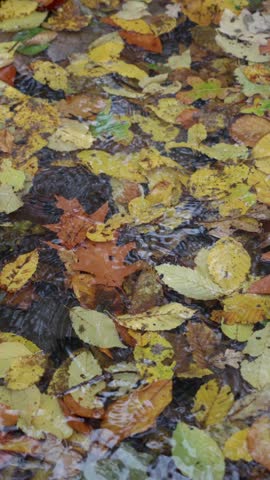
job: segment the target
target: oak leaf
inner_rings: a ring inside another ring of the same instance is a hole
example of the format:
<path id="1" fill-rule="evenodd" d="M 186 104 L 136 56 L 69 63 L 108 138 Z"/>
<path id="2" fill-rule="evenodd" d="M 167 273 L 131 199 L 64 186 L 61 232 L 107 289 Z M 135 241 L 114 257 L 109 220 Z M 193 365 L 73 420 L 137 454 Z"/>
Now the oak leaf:
<path id="1" fill-rule="evenodd" d="M 143 432 L 152 426 L 157 418 L 172 400 L 172 382 L 169 380 L 159 380 L 150 384 L 131 393 L 131 394 L 121 398 L 109 406 L 101 425 L 102 427 L 110 430 L 117 436 L 119 441 L 138 433 Z"/>
<path id="2" fill-rule="evenodd" d="M 56 206 L 63 210 L 60 220 L 57 224 L 49 224 L 45 226 L 58 234 L 58 237 L 66 248 L 71 249 L 84 240 L 87 232 L 91 226 L 92 231 L 98 223 L 103 223 L 108 212 L 108 203 L 103 204 L 98 210 L 91 215 L 87 214 L 79 202 L 76 198 L 70 199 L 66 199 L 61 196 L 56 196 L 57 201 Z"/>
<path id="3" fill-rule="evenodd" d="M 90 273 L 95 276 L 93 283 L 110 286 L 116 286 L 121 287 L 125 277 L 130 275 L 142 267 L 142 263 L 138 262 L 128 265 L 124 263 L 127 255 L 131 250 L 135 248 L 135 243 L 133 242 L 120 246 L 117 245 L 117 240 L 109 241 L 111 242 L 98 243 L 86 240 L 76 251 L 76 258 L 77 262 L 73 266 L 74 270 L 78 270 L 82 272 Z"/>

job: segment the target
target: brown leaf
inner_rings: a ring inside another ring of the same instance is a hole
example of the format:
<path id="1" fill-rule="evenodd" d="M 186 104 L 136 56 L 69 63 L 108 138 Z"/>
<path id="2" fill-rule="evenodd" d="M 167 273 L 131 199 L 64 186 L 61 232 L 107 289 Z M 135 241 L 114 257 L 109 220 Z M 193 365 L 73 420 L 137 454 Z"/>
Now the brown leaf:
<path id="1" fill-rule="evenodd" d="M 253 424 L 249 430 L 247 439 L 249 451 L 254 460 L 261 464 L 265 467 L 270 470 L 270 417 L 264 416 L 256 420 Z"/>
<path id="2" fill-rule="evenodd" d="M 187 336 L 188 341 L 191 348 L 193 358 L 197 365 L 202 368 L 208 368 L 210 364 L 209 358 L 214 352 L 218 344 L 218 340 L 214 332 L 208 327 L 204 324 L 200 323 L 189 323 L 188 327 Z"/>
<path id="3" fill-rule="evenodd" d="M 91 215 L 88 215 L 84 210 L 78 200 L 74 198 L 70 200 L 60 196 L 57 199 L 56 206 L 64 211 L 60 219 L 59 223 L 46 225 L 47 228 L 57 233 L 58 237 L 64 246 L 70 249 L 83 241 L 90 226 L 94 228 L 96 223 L 103 223 L 108 212 L 108 202 L 103 205 L 95 212 Z"/>
<path id="4" fill-rule="evenodd" d="M 255 146 L 258 141 L 265 135 L 270 132 L 270 122 L 264 118 L 259 117 L 255 115 L 242 115 L 231 125 L 230 133 L 233 139 L 238 142 L 244 143 L 244 145 L 251 147 Z"/>
<path id="5" fill-rule="evenodd" d="M 262 278 L 250 285 L 249 290 L 248 288 L 248 293 L 261 294 L 270 294 L 270 275 L 268 275 Z"/>
<path id="6" fill-rule="evenodd" d="M 18 419 L 18 415 L 16 411 L 11 409 L 11 408 L 1 403 L 0 404 L 0 427 L 3 428 L 1 427 L 13 426 L 17 424 Z"/>
<path id="7" fill-rule="evenodd" d="M 142 262 L 137 262 L 130 265 L 125 265 L 124 262 L 127 255 L 135 246 L 134 242 L 119 246 L 116 244 L 116 240 L 109 242 L 98 243 L 87 240 L 78 248 L 76 252 L 77 263 L 73 265 L 74 270 L 90 273 L 95 276 L 95 283 L 103 285 L 121 287 L 124 278 L 138 270 L 142 267 Z"/>
<path id="8" fill-rule="evenodd" d="M 118 436 L 119 441 L 138 433 L 143 432 L 152 426 L 157 418 L 172 400 L 172 382 L 167 380 L 159 380 L 135 391 L 111 404 L 105 414 L 105 416 L 101 424 L 102 428 L 108 429 Z"/>
<path id="9" fill-rule="evenodd" d="M 87 17 L 89 16 L 80 15 L 80 10 L 73 0 L 67 0 L 65 3 L 64 8 L 60 8 L 56 10 L 54 15 L 50 16 L 47 22 L 43 23 L 43 26 L 49 29 L 56 31 L 61 31 L 65 30 L 73 32 L 74 31 L 76 32 L 87 26 L 89 23 L 91 18 Z"/>
<path id="10" fill-rule="evenodd" d="M 86 408 L 82 406 L 73 398 L 71 394 L 68 394 L 63 397 L 63 401 L 66 407 L 67 407 L 69 411 L 72 415 L 74 414 L 81 417 L 90 418 L 100 418 L 103 416 L 104 410 L 103 408 L 97 409 L 92 409 Z"/>
<path id="11" fill-rule="evenodd" d="M 84 119 L 91 120 L 95 118 L 97 113 L 98 113 L 105 109 L 107 103 L 105 98 L 101 96 L 95 95 L 79 94 L 69 96 L 57 103 L 57 108 L 59 112 L 65 116 L 70 116 L 81 117 Z"/>
<path id="12" fill-rule="evenodd" d="M 0 133 L 0 150 L 5 153 L 10 153 L 12 152 L 14 137 L 8 130 L 1 130 Z"/>

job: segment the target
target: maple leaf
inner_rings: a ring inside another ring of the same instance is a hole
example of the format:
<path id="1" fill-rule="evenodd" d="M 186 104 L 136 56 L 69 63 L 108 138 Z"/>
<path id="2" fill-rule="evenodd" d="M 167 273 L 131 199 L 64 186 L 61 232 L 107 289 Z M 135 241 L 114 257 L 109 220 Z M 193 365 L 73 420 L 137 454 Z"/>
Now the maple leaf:
<path id="1" fill-rule="evenodd" d="M 93 283 L 104 285 L 121 287 L 124 278 L 130 275 L 142 267 L 142 262 L 136 262 L 130 265 L 125 265 L 124 262 L 127 255 L 131 250 L 135 248 L 135 243 L 133 242 L 120 246 L 117 245 L 117 239 L 109 242 L 98 243 L 87 240 L 77 249 L 76 254 L 77 263 L 73 264 L 73 269 L 83 272 L 90 273 L 94 275 Z"/>
<path id="2" fill-rule="evenodd" d="M 70 199 L 66 199 L 61 196 L 56 196 L 57 201 L 56 206 L 64 211 L 58 224 L 47 224 L 45 227 L 57 233 L 58 237 L 66 248 L 71 249 L 83 241 L 89 228 L 94 229 L 96 224 L 103 223 L 108 212 L 108 204 L 107 202 L 91 215 L 87 214 L 79 202 L 76 198 Z"/>

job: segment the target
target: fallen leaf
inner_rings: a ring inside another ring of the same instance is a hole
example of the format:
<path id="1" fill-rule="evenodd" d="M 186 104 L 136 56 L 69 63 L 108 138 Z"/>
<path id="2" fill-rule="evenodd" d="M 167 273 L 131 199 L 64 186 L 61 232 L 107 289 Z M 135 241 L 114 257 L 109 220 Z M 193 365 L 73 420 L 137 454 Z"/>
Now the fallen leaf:
<path id="1" fill-rule="evenodd" d="M 121 398 L 109 406 L 102 421 L 101 426 L 112 431 L 118 438 L 118 442 L 128 437 L 144 431 L 150 428 L 154 423 L 156 419 L 171 401 L 172 383 L 168 380 L 158 380 L 142 388 L 136 390 L 127 396 Z"/>
<path id="2" fill-rule="evenodd" d="M 211 380 L 200 387 L 195 396 L 194 405 L 192 411 L 199 423 L 206 427 L 212 425 L 214 425 L 223 422 L 234 402 L 234 398 L 230 388 L 228 385 L 220 386 L 216 380 Z"/>
<path id="3" fill-rule="evenodd" d="M 125 347 L 119 338 L 113 320 L 108 316 L 100 312 L 94 311 L 96 310 L 85 309 L 81 307 L 73 307 L 70 312 L 70 315 L 73 327 L 78 337 L 86 343 L 94 345 L 103 348 L 114 348 L 112 347 L 126 348 Z"/>
<path id="4" fill-rule="evenodd" d="M 72 32 L 76 32 L 87 26 L 90 22 L 92 18 L 91 15 L 80 15 L 78 8 L 73 0 L 69 0 L 65 2 L 65 3 L 63 8 L 57 9 L 54 13 L 43 25 L 45 27 L 52 30 L 57 31 L 61 31 L 66 30 Z"/>
<path id="5" fill-rule="evenodd" d="M 249 435 L 249 428 L 245 428 L 247 429 L 240 430 L 235 433 L 229 438 L 227 440 L 224 446 L 224 456 L 232 461 L 236 461 L 243 460 L 248 462 L 252 461 L 252 457 L 249 452 L 247 440 Z"/>
<path id="6" fill-rule="evenodd" d="M 223 480 L 224 476 L 225 466 L 224 458 L 222 453 L 214 439 L 212 439 L 208 433 L 188 425 L 183 422 L 179 422 L 173 434 L 173 441 L 174 443 L 172 453 L 175 462 L 177 466 L 183 474 L 195 480 L 202 480 L 203 478 L 211 480 Z"/>
<path id="7" fill-rule="evenodd" d="M 253 424 L 249 430 L 247 438 L 248 448 L 251 455 L 254 460 L 262 465 L 270 471 L 270 422 L 268 416 L 263 416 L 256 420 Z"/>
<path id="8" fill-rule="evenodd" d="M 14 262 L 8 263 L 4 266 L 0 274 L 0 283 L 1 287 L 6 289 L 9 292 L 15 292 L 24 286 L 32 277 L 36 270 L 39 258 L 38 250 L 34 250 L 28 253 L 20 255 Z"/>

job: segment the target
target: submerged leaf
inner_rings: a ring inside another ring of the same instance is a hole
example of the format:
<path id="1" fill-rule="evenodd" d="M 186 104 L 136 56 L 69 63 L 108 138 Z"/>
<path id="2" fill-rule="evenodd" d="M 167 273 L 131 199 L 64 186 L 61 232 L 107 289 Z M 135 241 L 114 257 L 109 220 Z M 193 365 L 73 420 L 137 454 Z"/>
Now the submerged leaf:
<path id="1" fill-rule="evenodd" d="M 194 480 L 223 480 L 225 468 L 225 465 L 223 455 L 215 441 L 209 436 L 209 434 L 195 427 L 191 427 L 181 421 L 177 426 L 173 434 L 173 438 L 174 444 L 172 453 L 177 466 L 185 476 L 186 475 Z"/>

